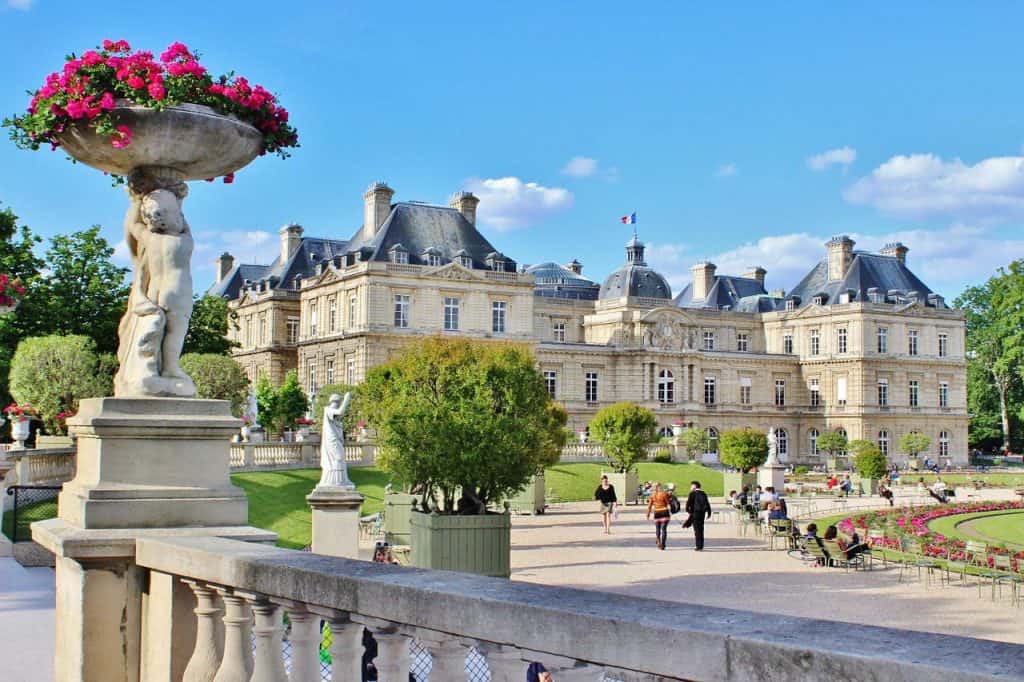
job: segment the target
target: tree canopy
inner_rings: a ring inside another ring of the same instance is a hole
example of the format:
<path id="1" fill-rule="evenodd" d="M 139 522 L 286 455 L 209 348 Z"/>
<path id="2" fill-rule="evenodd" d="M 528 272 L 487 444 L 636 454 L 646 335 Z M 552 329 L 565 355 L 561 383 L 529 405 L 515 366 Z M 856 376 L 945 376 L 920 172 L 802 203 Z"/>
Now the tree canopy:
<path id="1" fill-rule="evenodd" d="M 720 458 L 723 464 L 746 474 L 750 469 L 764 465 L 769 453 L 769 445 L 767 435 L 759 430 L 747 427 L 724 431 L 720 434 L 719 443 Z"/>
<path id="2" fill-rule="evenodd" d="M 899 450 L 912 458 L 925 451 L 931 445 L 931 438 L 919 432 L 911 431 L 906 433 L 900 438 L 899 445 Z"/>
<path id="3" fill-rule="evenodd" d="M 679 443 L 684 449 L 691 460 L 704 453 L 708 452 L 710 447 L 710 440 L 705 430 L 697 427 L 690 427 L 683 430 L 679 438 Z"/>
<path id="4" fill-rule="evenodd" d="M 631 471 L 637 463 L 646 459 L 646 447 L 657 439 L 657 421 L 651 410 L 629 402 L 619 402 L 601 409 L 592 420 L 589 425 L 591 437 L 603 446 L 605 455 L 610 465 L 617 471 Z"/>
<path id="5" fill-rule="evenodd" d="M 818 448 L 833 457 L 840 453 L 845 452 L 848 447 L 848 440 L 846 435 L 838 431 L 829 431 L 819 435 L 817 442 Z"/>
<path id="6" fill-rule="evenodd" d="M 857 472 L 864 478 L 879 479 L 885 475 L 888 465 L 888 460 L 878 447 L 866 441 L 853 441 L 867 443 L 866 445 L 857 448 L 854 460 L 854 465 Z"/>
<path id="7" fill-rule="evenodd" d="M 192 378 L 196 386 L 197 398 L 225 400 L 230 401 L 232 414 L 237 417 L 241 417 L 247 405 L 248 397 L 249 381 L 240 365 L 232 358 L 222 355 L 210 353 L 203 354 L 195 353 L 182 354 L 180 361 L 182 369 Z"/>
<path id="8" fill-rule="evenodd" d="M 232 348 L 237 347 L 237 343 L 228 339 L 228 333 L 231 328 L 237 329 L 237 313 L 229 307 L 227 300 L 221 297 L 207 295 L 202 297 L 196 296 L 183 349 L 184 353 L 229 355 Z"/>

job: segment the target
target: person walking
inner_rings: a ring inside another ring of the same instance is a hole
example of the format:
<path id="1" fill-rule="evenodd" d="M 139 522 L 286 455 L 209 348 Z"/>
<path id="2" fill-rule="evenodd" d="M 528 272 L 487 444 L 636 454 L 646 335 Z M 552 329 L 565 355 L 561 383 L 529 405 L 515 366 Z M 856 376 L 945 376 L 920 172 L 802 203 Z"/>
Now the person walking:
<path id="1" fill-rule="evenodd" d="M 610 531 L 612 516 L 617 500 L 615 489 L 609 482 L 607 475 L 602 475 L 600 484 L 596 489 L 594 495 L 594 499 L 599 501 L 604 533 L 610 535 Z"/>
<path id="2" fill-rule="evenodd" d="M 670 495 L 663 490 L 660 483 L 656 483 L 647 508 L 647 519 L 650 520 L 653 512 L 656 535 L 656 544 L 660 550 L 664 550 L 667 542 L 667 530 L 671 517 Z"/>
<path id="3" fill-rule="evenodd" d="M 704 547 L 704 523 L 706 519 L 711 517 L 711 507 L 708 497 L 702 489 L 700 481 L 691 481 L 691 491 L 687 499 L 685 508 L 689 516 L 683 527 L 692 526 L 695 534 L 695 551 L 702 551 Z"/>

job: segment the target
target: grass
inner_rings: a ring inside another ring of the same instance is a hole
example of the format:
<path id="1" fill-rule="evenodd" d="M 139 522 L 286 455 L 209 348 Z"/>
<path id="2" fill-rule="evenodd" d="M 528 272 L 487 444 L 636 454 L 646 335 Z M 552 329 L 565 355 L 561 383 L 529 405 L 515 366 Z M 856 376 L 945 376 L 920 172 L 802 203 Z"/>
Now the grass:
<path id="1" fill-rule="evenodd" d="M 991 473 L 983 474 L 940 474 L 943 481 L 952 484 L 966 486 L 978 480 L 991 484 L 1012 487 L 1024 487 L 1024 474 Z M 900 479 L 900 485 L 914 485 L 919 478 L 924 478 L 925 482 L 930 485 L 937 478 L 936 474 L 926 473 L 901 472 Z"/>
<path id="2" fill-rule="evenodd" d="M 50 499 L 23 506 L 19 506 L 17 518 L 17 533 L 19 540 L 23 541 L 31 537 L 30 523 L 53 518 L 57 515 L 57 499 Z M 14 515 L 12 511 L 5 511 L 0 525 L 3 535 L 14 541 L 13 529 Z"/>
<path id="3" fill-rule="evenodd" d="M 553 490 L 560 501 L 583 501 L 592 500 L 595 488 L 599 485 L 601 473 L 611 470 L 606 464 L 590 463 L 561 464 L 548 468 L 545 473 L 545 486 L 549 491 Z M 690 481 L 699 480 L 706 493 L 712 497 L 723 495 L 723 478 L 720 472 L 698 464 L 658 463 L 646 462 L 638 465 L 638 478 L 640 482 L 651 480 L 665 483 L 674 482 L 681 493 L 688 493 Z"/>
<path id="4" fill-rule="evenodd" d="M 930 529 L 947 537 L 963 540 L 979 540 L 994 544 L 999 544 L 1019 550 L 1024 548 L 1024 511 L 1002 510 L 961 514 L 938 518 L 929 523 Z M 984 537 L 977 537 L 958 530 L 957 526 L 968 521 L 975 521 L 972 525 L 975 531 Z"/>

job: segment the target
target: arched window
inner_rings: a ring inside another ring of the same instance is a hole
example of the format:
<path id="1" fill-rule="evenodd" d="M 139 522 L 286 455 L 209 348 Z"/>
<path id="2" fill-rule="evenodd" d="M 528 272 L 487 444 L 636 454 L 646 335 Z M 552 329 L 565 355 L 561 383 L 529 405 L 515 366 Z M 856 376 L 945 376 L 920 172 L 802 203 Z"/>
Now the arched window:
<path id="1" fill-rule="evenodd" d="M 878 432 L 878 447 L 882 454 L 888 457 L 889 453 L 889 434 L 887 430 L 883 429 Z"/>
<path id="2" fill-rule="evenodd" d="M 784 428 L 776 428 L 775 435 L 776 433 L 776 453 L 781 458 L 785 458 L 788 454 L 788 434 Z"/>
<path id="3" fill-rule="evenodd" d="M 717 429 L 713 427 L 707 427 L 705 431 L 708 441 L 708 454 L 718 453 L 719 443 L 719 435 Z"/>
<path id="4" fill-rule="evenodd" d="M 848 442 L 849 438 L 846 429 L 842 427 L 836 428 L 836 433 L 841 434 Z M 848 453 L 845 449 L 837 453 L 837 454 L 845 456 Z"/>
<path id="5" fill-rule="evenodd" d="M 820 434 L 818 430 L 812 427 L 808 432 L 809 447 L 809 451 L 811 455 L 818 455 L 819 451 L 817 443 L 818 438 Z"/>
<path id="6" fill-rule="evenodd" d="M 662 427 L 658 432 L 660 438 L 667 438 L 665 437 L 671 438 L 673 435 L 673 431 L 671 427 Z"/>
<path id="7" fill-rule="evenodd" d="M 664 369 L 659 373 L 658 380 L 658 399 L 660 403 L 665 404 L 674 403 L 674 375 L 670 370 Z"/>
<path id="8" fill-rule="evenodd" d="M 939 431 L 939 457 L 948 457 L 949 455 L 950 436 L 948 431 Z"/>

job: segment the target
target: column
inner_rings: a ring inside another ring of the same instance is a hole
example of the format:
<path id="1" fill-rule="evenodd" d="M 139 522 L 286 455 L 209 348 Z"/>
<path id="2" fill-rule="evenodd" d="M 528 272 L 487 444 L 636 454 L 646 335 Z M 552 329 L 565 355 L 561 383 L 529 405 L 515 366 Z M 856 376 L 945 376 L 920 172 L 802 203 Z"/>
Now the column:
<path id="1" fill-rule="evenodd" d="M 364 626 L 351 620 L 347 613 L 334 611 L 322 611 L 322 615 L 326 618 L 331 632 L 331 641 L 329 650 L 332 662 L 332 682 L 346 682 L 362 679 L 362 665 L 363 647 L 362 638 Z"/>
<path id="2" fill-rule="evenodd" d="M 434 631 L 426 631 L 417 629 L 416 634 L 416 640 L 428 650 L 432 658 L 432 666 L 429 679 L 433 681 L 448 682 L 466 679 L 466 660 L 471 648 L 460 638 Z"/>
<path id="3" fill-rule="evenodd" d="M 318 485 L 306 499 L 312 509 L 312 551 L 318 554 L 355 559 L 359 559 L 359 532 L 360 510 L 364 497 L 354 489 Z"/>

